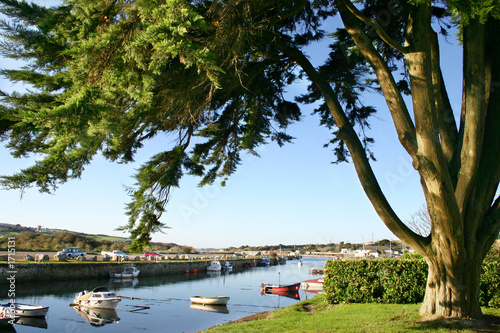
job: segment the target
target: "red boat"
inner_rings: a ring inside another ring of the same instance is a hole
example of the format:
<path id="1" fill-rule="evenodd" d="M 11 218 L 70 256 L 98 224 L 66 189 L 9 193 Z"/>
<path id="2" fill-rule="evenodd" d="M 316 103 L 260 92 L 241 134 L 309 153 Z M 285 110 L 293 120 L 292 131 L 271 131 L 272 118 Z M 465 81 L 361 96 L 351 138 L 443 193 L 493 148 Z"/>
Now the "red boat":
<path id="1" fill-rule="evenodd" d="M 261 290 L 261 294 L 276 295 L 287 297 L 294 299 L 300 300 L 300 295 L 298 291 L 267 291 Z"/>
<path id="2" fill-rule="evenodd" d="M 265 292 L 284 291 L 284 292 L 289 291 L 298 291 L 300 288 L 301 282 L 289 285 L 283 285 L 265 284 L 261 284 L 260 289 Z"/>

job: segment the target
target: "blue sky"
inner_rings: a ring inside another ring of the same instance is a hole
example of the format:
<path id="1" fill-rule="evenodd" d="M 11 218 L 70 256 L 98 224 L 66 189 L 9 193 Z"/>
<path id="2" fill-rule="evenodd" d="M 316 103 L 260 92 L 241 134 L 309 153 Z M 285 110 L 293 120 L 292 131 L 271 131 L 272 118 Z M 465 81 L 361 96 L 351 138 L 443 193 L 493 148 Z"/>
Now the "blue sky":
<path id="1" fill-rule="evenodd" d="M 185 177 L 174 191 L 162 221 L 171 227 L 162 234 L 153 234 L 153 241 L 171 242 L 198 248 L 252 245 L 329 243 L 334 242 L 357 242 L 396 238 L 379 219 L 363 191 L 351 163 L 332 165 L 333 153 L 322 146 L 331 138 L 327 129 L 319 126 L 319 119 L 311 114 L 314 106 L 302 106 L 304 120 L 290 127 L 288 133 L 296 137 L 295 143 L 279 148 L 274 142 L 261 148 L 259 158 L 248 155 L 242 156 L 243 163 L 225 186 L 198 187 L 198 178 Z M 111 163 L 97 156 L 80 179 L 71 181 L 61 186 L 53 195 L 41 194 L 35 189 L 26 190 L 22 199 L 19 191 L 0 190 L 0 223 L 8 223 L 66 229 L 82 232 L 126 236 L 128 235 L 114 230 L 128 221 L 123 209 L 129 198 L 123 187 L 133 185 L 133 175 L 138 166 L 171 141 L 166 137 L 152 140 L 137 154 L 135 163 L 124 165 Z M 377 106 L 378 114 L 373 118 L 371 134 L 376 140 L 373 150 L 377 159 L 372 165 L 384 192 L 402 220 L 407 220 L 424 202 L 417 173 L 412 169 L 410 159 L 398 142 L 386 104 L 382 97 L 374 94 L 365 96 L 365 103 Z M 443 41 L 441 54 L 445 78 L 454 110 L 460 110 L 461 82 L 461 52 L 453 35 L 446 39 L 454 44 Z M 30 160 L 13 159 L 2 143 L 0 147 L 0 175 L 8 175 L 30 165 Z M 321 56 L 327 54 L 328 49 L 320 44 L 312 50 L 314 63 L 319 66 Z M 290 96 L 306 91 L 304 85 L 297 85 L 289 89 Z M 0 89 L 11 90 L 15 86 L 2 79 Z M 15 65 L 3 58 L 1 68 L 9 68 Z"/>

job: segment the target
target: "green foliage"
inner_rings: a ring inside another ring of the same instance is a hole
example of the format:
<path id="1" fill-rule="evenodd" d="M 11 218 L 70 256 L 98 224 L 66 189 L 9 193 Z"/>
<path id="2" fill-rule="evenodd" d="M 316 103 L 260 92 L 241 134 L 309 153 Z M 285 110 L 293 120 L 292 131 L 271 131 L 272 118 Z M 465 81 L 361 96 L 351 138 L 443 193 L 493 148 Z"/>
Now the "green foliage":
<path id="1" fill-rule="evenodd" d="M 405 304 L 422 302 L 424 297 L 428 267 L 424 259 L 387 259 L 371 260 L 359 259 L 361 260 L 337 261 L 328 261 L 325 267 L 325 279 L 324 288 L 328 302 L 333 303 L 367 303 L 371 302 Z M 480 281 L 479 297 L 481 306 L 500 308 L 500 261 L 492 261 L 483 263 Z"/>
<path id="2" fill-rule="evenodd" d="M 383 290 L 379 276 L 381 260 L 351 260 L 349 261 L 329 261 L 325 267 L 325 277 L 324 289 L 327 295 L 329 302 L 334 303 L 341 303 L 345 302 L 352 303 L 379 302 L 383 294 Z"/>
<path id="3" fill-rule="evenodd" d="M 402 259 L 396 260 L 387 259 L 379 262 L 382 269 L 379 273 L 380 282 L 383 288 L 382 303 L 394 303 L 401 304 L 421 302 L 425 291 L 427 272 L 427 265 L 424 259 L 416 260 L 406 260 Z"/>
<path id="4" fill-rule="evenodd" d="M 480 285 L 480 295 L 479 293 L 480 302 L 482 305 L 496 308 L 500 308 L 500 261 L 492 261 L 486 262 L 482 265 L 482 271 Z"/>
<path id="5" fill-rule="evenodd" d="M 73 232 L 60 231 L 50 234 L 46 234 L 29 231 L 23 231 L 15 236 L 16 250 L 43 251 L 57 251 L 67 247 L 75 246 L 87 251 L 95 251 L 106 250 L 112 248 L 127 251 L 130 243 L 122 242 L 114 242 L 110 240 L 97 240 L 93 237 L 81 235 Z M 0 237 L 0 248 L 8 249 L 8 237 Z"/>

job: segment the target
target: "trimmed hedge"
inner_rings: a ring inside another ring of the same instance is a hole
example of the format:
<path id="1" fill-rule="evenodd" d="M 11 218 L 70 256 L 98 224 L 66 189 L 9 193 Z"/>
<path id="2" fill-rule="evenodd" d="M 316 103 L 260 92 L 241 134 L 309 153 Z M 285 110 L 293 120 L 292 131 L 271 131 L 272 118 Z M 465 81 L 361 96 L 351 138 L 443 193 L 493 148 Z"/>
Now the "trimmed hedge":
<path id="1" fill-rule="evenodd" d="M 479 295 L 480 303 L 483 306 L 498 308 L 500 308 L 500 262 L 498 261 L 489 262 L 483 263 L 482 268 L 483 272 L 481 276 L 480 283 L 480 291 Z"/>
<path id="2" fill-rule="evenodd" d="M 424 297 L 428 267 L 424 259 L 359 259 L 361 260 L 337 261 L 328 261 L 325 267 L 325 277 L 324 288 L 327 300 L 331 303 L 366 303 L 370 302 L 406 304 L 422 302 Z M 482 306 L 500 307 L 500 262 L 489 262 L 483 264 L 483 270 L 480 283 L 480 301 Z"/>

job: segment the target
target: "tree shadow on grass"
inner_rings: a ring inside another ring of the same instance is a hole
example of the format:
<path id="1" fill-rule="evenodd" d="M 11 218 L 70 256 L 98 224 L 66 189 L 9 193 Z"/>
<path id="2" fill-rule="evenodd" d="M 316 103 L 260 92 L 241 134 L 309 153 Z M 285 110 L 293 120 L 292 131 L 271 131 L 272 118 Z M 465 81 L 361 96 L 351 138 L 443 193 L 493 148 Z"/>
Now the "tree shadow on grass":
<path id="1" fill-rule="evenodd" d="M 484 315 L 482 319 L 469 320 L 467 319 L 455 319 L 439 318 L 431 317 L 423 320 L 416 323 L 416 325 L 413 329 L 417 331 L 420 330 L 438 329 L 443 328 L 453 330 L 467 330 L 475 332 L 496 333 L 500 332 L 500 316 L 490 315 Z"/>

